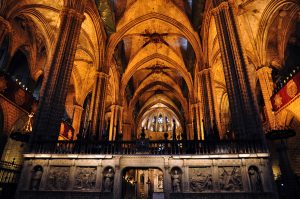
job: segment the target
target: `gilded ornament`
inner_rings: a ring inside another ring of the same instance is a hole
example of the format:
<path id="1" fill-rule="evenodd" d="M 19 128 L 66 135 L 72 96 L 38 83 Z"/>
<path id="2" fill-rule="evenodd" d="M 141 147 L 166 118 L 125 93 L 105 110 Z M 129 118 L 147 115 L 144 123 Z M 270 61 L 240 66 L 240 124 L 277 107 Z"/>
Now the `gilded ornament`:
<path id="1" fill-rule="evenodd" d="M 274 97 L 275 103 L 276 108 L 280 108 L 282 104 L 282 97 L 278 94 L 276 94 L 275 99 Z"/>
<path id="2" fill-rule="evenodd" d="M 287 85 L 287 92 L 288 96 L 292 98 L 295 97 L 296 93 L 297 95 L 298 89 L 296 83 L 292 80 L 290 80 Z"/>

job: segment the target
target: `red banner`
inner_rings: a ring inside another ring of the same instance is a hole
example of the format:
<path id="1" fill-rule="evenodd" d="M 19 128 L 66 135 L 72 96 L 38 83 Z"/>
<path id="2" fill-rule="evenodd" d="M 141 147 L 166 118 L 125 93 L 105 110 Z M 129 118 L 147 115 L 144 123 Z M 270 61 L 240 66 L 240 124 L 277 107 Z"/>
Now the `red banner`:
<path id="1" fill-rule="evenodd" d="M 281 88 L 278 92 L 271 97 L 271 101 L 273 108 L 274 111 L 278 111 L 279 110 L 288 104 L 300 94 L 300 72 L 298 72 L 293 78 L 288 81 L 286 85 Z"/>

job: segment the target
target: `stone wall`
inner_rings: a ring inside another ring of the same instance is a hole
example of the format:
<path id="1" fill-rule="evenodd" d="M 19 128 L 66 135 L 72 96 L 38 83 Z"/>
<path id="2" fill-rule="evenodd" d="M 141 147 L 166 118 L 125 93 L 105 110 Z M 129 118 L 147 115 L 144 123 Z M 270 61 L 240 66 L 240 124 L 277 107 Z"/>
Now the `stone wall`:
<path id="1" fill-rule="evenodd" d="M 25 145 L 20 142 L 15 141 L 9 138 L 10 133 L 13 126 L 16 122 L 19 119 L 25 116 L 28 113 L 26 113 L 11 102 L 5 99 L 4 97 L 0 96 L 0 105 L 3 111 L 4 120 L 3 123 L 3 135 L 0 135 L 0 146 L 0 159 L 3 161 L 11 162 L 13 161 L 17 164 L 22 164 L 22 151 L 24 150 L 25 146 Z"/>
<path id="2" fill-rule="evenodd" d="M 17 198 L 57 198 L 58 194 L 60 198 L 112 198 L 117 199 L 122 198 L 122 176 L 123 170 L 129 167 L 140 168 L 157 168 L 162 170 L 164 175 L 164 188 L 165 198 L 192 198 L 189 196 L 195 196 L 200 197 L 209 194 L 219 194 L 219 196 L 232 194 L 238 198 L 251 198 L 253 193 L 257 195 L 268 196 L 259 198 L 268 198 L 274 191 L 272 176 L 267 154 L 252 154 L 242 156 L 238 155 L 194 156 L 116 156 L 94 155 L 66 155 L 26 154 L 22 173 L 17 194 Z"/>

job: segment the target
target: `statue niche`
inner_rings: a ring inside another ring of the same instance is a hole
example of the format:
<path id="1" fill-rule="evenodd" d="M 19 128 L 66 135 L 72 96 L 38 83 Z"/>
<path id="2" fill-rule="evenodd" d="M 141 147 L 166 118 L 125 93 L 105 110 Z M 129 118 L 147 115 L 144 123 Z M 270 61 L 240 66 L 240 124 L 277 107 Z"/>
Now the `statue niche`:
<path id="1" fill-rule="evenodd" d="M 261 192 L 263 191 L 262 187 L 262 183 L 258 168 L 255 166 L 250 166 L 248 170 L 248 173 L 250 182 L 251 190 L 254 192 Z"/>
<path id="2" fill-rule="evenodd" d="M 173 168 L 171 171 L 172 187 L 173 192 L 181 192 L 181 177 L 182 173 L 180 169 L 178 168 Z"/>
<path id="3" fill-rule="evenodd" d="M 32 175 L 30 185 L 30 189 L 33 190 L 39 190 L 40 184 L 42 177 L 43 174 L 43 170 L 42 166 L 38 165 L 34 167 L 32 171 Z"/>
<path id="4" fill-rule="evenodd" d="M 113 191 L 114 179 L 114 172 L 113 168 L 109 167 L 108 167 L 104 170 L 103 175 L 103 191 L 106 192 L 111 192 Z"/>

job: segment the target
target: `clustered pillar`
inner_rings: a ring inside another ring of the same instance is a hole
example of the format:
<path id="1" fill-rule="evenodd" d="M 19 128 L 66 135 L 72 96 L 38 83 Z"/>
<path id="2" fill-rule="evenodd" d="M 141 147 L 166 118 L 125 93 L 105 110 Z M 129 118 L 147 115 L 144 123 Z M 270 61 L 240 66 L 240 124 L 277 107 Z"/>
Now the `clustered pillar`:
<path id="1" fill-rule="evenodd" d="M 75 106 L 74 104 L 73 118 L 72 125 L 75 131 L 74 134 L 75 135 L 79 134 L 81 120 L 83 109 L 83 107 L 81 106 L 76 104 Z"/>
<path id="2" fill-rule="evenodd" d="M 58 29 L 57 38 L 51 62 L 45 73 L 45 81 L 42 87 L 40 100 L 34 128 L 33 131 L 34 135 L 32 141 L 49 141 L 57 140 L 61 119 L 64 113 L 64 108 L 69 84 L 74 62 L 75 55 L 80 34 L 81 26 L 85 18 L 84 15 L 86 0 L 65 0 L 63 9 L 60 14 L 60 25 Z"/>
<path id="3" fill-rule="evenodd" d="M 98 141 L 102 138 L 104 130 L 104 126 L 105 106 L 105 100 L 107 89 L 107 84 L 109 76 L 109 75 L 103 72 L 97 72 L 95 76 L 95 80 L 93 93 L 91 105 L 90 122 L 91 120 L 91 134 L 95 136 Z"/>
<path id="4" fill-rule="evenodd" d="M 110 129 L 109 132 L 109 141 L 111 141 L 118 140 L 120 137 L 121 129 L 121 125 L 122 107 L 118 105 L 112 105 L 111 108 Z"/>
<path id="5" fill-rule="evenodd" d="M 212 140 L 215 136 L 214 127 L 215 117 L 214 102 L 212 86 L 211 75 L 211 70 L 209 69 L 203 69 L 199 74 L 199 79 L 201 90 L 200 96 L 201 98 L 202 104 L 205 104 L 205 106 L 202 106 L 202 114 L 203 118 L 201 122 L 202 122 L 204 134 L 204 139 Z"/>
<path id="6" fill-rule="evenodd" d="M 237 139 L 263 139 L 262 125 L 259 118 L 258 109 L 251 90 L 247 67 L 247 61 L 243 51 L 242 45 L 240 39 L 235 17 L 232 6 L 228 1 L 222 0 L 213 0 L 214 9 L 211 11 L 215 18 L 219 43 L 221 52 L 222 61 L 224 69 L 225 78 L 229 101 L 232 121 L 232 127 Z"/>
<path id="7" fill-rule="evenodd" d="M 262 94 L 264 99 L 266 110 L 266 114 L 271 128 L 275 128 L 275 117 L 272 110 L 272 105 L 270 99 L 273 94 L 273 89 L 272 70 L 270 67 L 264 66 L 258 70 L 258 74 L 259 80 L 261 86 Z"/>

